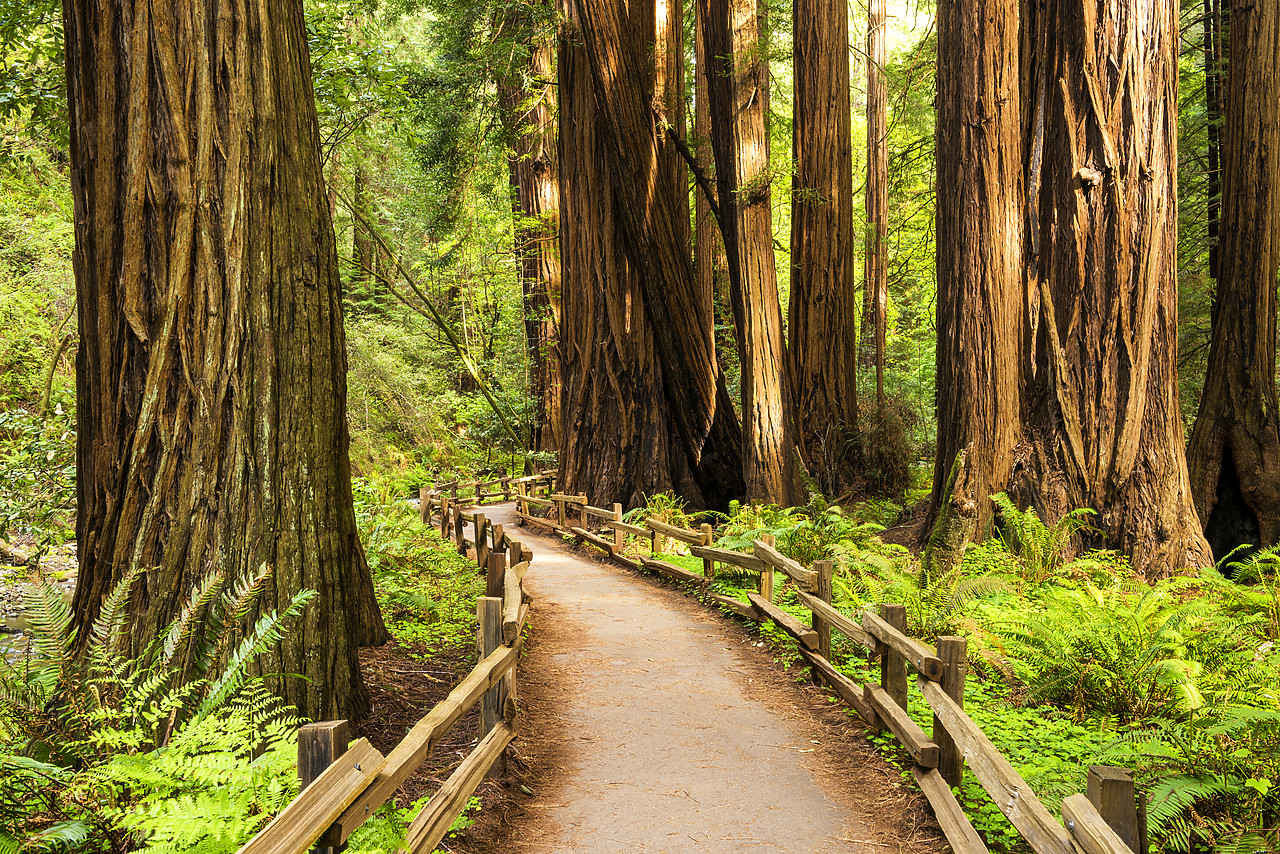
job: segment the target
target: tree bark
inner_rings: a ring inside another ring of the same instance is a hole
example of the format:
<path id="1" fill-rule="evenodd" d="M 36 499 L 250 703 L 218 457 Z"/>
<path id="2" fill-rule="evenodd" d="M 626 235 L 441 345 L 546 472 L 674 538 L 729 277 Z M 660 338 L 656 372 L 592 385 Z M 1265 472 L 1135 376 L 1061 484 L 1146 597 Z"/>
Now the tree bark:
<path id="1" fill-rule="evenodd" d="M 526 344 L 530 367 L 530 390 L 536 411 L 532 445 L 537 450 L 559 449 L 562 431 L 560 417 L 560 368 L 556 353 L 559 326 L 561 274 L 558 246 L 559 189 L 555 123 L 552 113 L 552 44 L 547 40 L 522 44 L 528 55 L 523 68 L 510 68 L 498 81 L 503 123 L 513 146 L 509 164 L 515 197 L 515 249 L 523 296 Z"/>
<path id="2" fill-rule="evenodd" d="M 368 301 L 374 296 L 377 259 L 377 250 L 375 240 L 358 218 L 353 224 L 353 251 L 352 255 L 355 268 L 352 272 L 352 290 L 361 301 Z M 372 220 L 368 181 L 368 170 L 364 160 L 368 153 L 360 152 L 357 156 L 357 161 L 353 177 L 352 204 L 363 217 Z"/>
<path id="3" fill-rule="evenodd" d="M 729 276 L 722 235 L 712 210 L 712 199 L 718 204 L 718 195 L 715 191 L 716 175 L 714 158 L 710 138 L 710 115 L 708 103 L 708 64 L 702 18 L 695 14 L 695 90 L 694 155 L 698 166 L 709 179 L 711 199 L 703 192 L 695 191 L 695 271 L 700 295 L 709 294 L 713 304 L 716 349 L 719 362 L 723 371 L 725 350 L 736 346 L 732 324 Z"/>
<path id="4" fill-rule="evenodd" d="M 703 21 L 707 52 L 711 56 L 708 95 L 722 222 L 740 350 L 742 399 L 742 461 L 748 499 L 790 505 L 800 500 L 802 491 L 797 468 L 793 402 L 785 357 L 772 237 L 769 147 L 767 130 L 768 66 L 762 30 L 762 7 L 754 0 L 699 0 L 698 9 Z"/>
<path id="5" fill-rule="evenodd" d="M 1280 541 L 1280 419 L 1276 388 L 1276 287 L 1280 256 L 1280 99 L 1280 6 L 1236 0 L 1230 4 L 1229 59 L 1222 144 L 1221 238 L 1208 368 L 1200 406 L 1187 453 L 1195 505 L 1217 560 L 1241 544 L 1269 546 Z"/>
<path id="6" fill-rule="evenodd" d="M 128 653 L 140 653 L 175 616 L 191 586 L 216 567 L 236 583 L 268 566 L 274 570 L 259 609 L 282 607 L 301 588 L 319 591 L 286 639 L 260 661 L 283 697 L 312 719 L 360 717 L 369 707 L 356 656 L 359 641 L 386 638 L 354 526 L 345 415 L 346 359 L 335 241 L 323 180 L 302 5 L 292 0 L 258 0 L 238 4 L 212 0 L 186 4 L 67 0 L 64 7 L 76 240 L 74 257 L 82 342 L 77 360 L 79 582 L 73 603 L 74 625 L 83 640 L 113 584 L 128 571 L 139 572 L 129 610 Z"/>
<path id="7" fill-rule="evenodd" d="M 1021 144 L 1018 0 L 943 0 L 938 8 L 937 116 L 937 310 L 936 393 L 938 417 L 938 440 L 932 492 L 925 530 L 933 531 L 941 518 L 950 530 L 931 540 L 957 542 L 984 539 L 994 511 L 988 496 L 1008 488 L 1020 432 L 1020 360 L 1014 357 L 1022 346 L 1023 203 L 1020 149 Z"/>
<path id="8" fill-rule="evenodd" d="M 1218 279 L 1220 216 L 1222 197 L 1222 121 L 1225 110 L 1224 99 L 1225 56 L 1223 47 L 1227 29 L 1222 11 L 1222 0 L 1204 0 L 1203 35 L 1207 148 L 1206 154 L 1207 190 L 1207 229 L 1209 249 L 1209 270 L 1211 279 Z"/>
<path id="9" fill-rule="evenodd" d="M 870 304 L 876 374 L 876 393 L 877 409 L 882 415 L 885 407 L 884 380 L 887 329 L 887 263 L 886 250 L 887 228 L 887 89 L 883 74 L 886 55 L 885 46 L 886 13 L 884 0 L 869 0 L 867 44 L 867 179 L 865 200 L 867 228 L 864 262 L 864 283 Z"/>
<path id="10" fill-rule="evenodd" d="M 791 271 L 788 356 L 796 401 L 796 423 L 809 472 L 826 492 L 833 495 L 852 488 L 857 477 L 857 391 L 856 376 L 858 304 L 854 255 L 851 120 L 849 88 L 848 17 L 845 0 L 795 0 L 793 38 L 795 70 L 793 149 L 795 165 L 792 194 Z"/>
<path id="11" fill-rule="evenodd" d="M 1151 578 L 1212 560 L 1190 498 L 1176 380 L 1176 210 L 1177 8 L 1161 0 L 1048 0 L 1040 6 L 1024 4 L 1024 24 L 1039 47 L 1023 91 L 1044 94 L 1042 135 L 1027 141 L 1029 187 L 1038 184 L 1038 261 L 1028 293 L 1035 330 L 1035 372 L 1029 392 L 1027 436 L 1031 441 L 1016 476 L 1043 519 L 1054 520 L 1075 507 L 1094 508 L 1099 534 L 1085 539 L 1088 544 L 1120 549 Z M 1042 151 L 1041 175 L 1032 168 L 1036 151 Z"/>
<path id="12" fill-rule="evenodd" d="M 561 41 L 560 70 L 564 293 L 561 348 L 565 375 L 565 435 L 560 468 L 565 488 L 586 492 L 594 502 L 643 504 L 645 495 L 672 488 L 696 506 L 722 506 L 741 493 L 738 427 L 714 353 L 710 300 L 698 292 L 689 254 L 688 197 L 682 163 L 666 131 L 668 124 L 681 129 L 679 64 L 669 60 L 681 55 L 678 4 L 636 2 L 623 11 L 604 0 L 588 0 L 567 5 L 567 18 L 574 31 Z M 610 68 L 653 68 L 651 76 L 607 73 Z"/>

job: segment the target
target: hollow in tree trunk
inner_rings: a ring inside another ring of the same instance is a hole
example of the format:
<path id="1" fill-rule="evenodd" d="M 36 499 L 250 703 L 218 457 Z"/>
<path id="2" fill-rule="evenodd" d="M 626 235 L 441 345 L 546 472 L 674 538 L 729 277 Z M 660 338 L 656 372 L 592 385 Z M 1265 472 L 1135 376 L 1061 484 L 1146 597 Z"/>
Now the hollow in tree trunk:
<path id="1" fill-rule="evenodd" d="M 1221 145 L 1222 161 L 1221 235 L 1208 367 L 1200 405 L 1187 453 L 1195 504 L 1216 560 L 1242 544 L 1269 546 L 1280 541 L 1280 405 L 1276 391 L 1276 289 L 1280 255 L 1280 53 L 1280 6 L 1236 0 L 1230 3 L 1229 61 Z"/>
<path id="2" fill-rule="evenodd" d="M 295 0 L 205 1 L 183 4 L 69 0 L 64 5 L 76 247 L 73 255 L 82 342 L 77 361 L 79 582 L 73 603 L 75 628 L 84 639 L 108 592 L 126 572 L 138 572 L 129 609 L 128 653 L 138 653 L 175 617 L 191 587 L 215 566 L 236 583 L 268 566 L 273 571 L 259 610 L 281 607 L 301 588 L 319 591 L 285 639 L 259 662 L 284 698 L 312 719 L 360 717 L 369 707 L 356 656 L 359 642 L 386 639 L 354 524 L 345 415 L 346 360 L 335 240 L 323 180 L 302 4 Z"/>

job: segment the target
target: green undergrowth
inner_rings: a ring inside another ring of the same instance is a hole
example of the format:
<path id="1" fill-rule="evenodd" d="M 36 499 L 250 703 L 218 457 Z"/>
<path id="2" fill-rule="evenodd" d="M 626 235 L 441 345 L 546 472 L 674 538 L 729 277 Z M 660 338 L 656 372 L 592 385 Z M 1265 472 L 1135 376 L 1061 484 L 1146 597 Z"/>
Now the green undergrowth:
<path id="1" fill-rule="evenodd" d="M 415 656 L 425 659 L 444 653 L 474 655 L 474 641 L 477 624 L 475 599 L 484 595 L 485 582 L 473 561 L 458 554 L 454 544 L 441 539 L 437 530 L 422 525 L 416 510 L 404 501 L 393 500 L 383 503 L 371 482 L 355 480 L 357 519 L 374 579 L 376 593 L 389 631 Z"/>
<path id="2" fill-rule="evenodd" d="M 908 550 L 879 540 L 880 523 L 862 515 L 886 518 L 885 507 L 872 504 L 846 511 L 815 496 L 805 508 L 739 507 L 717 527 L 717 546 L 750 552 L 752 540 L 771 534 L 781 552 L 806 565 L 819 558 L 833 561 L 834 605 L 849 615 L 890 602 L 906 606 L 908 633 L 932 643 L 942 634 L 966 637 L 970 654 L 965 709 L 1030 786 L 1051 814 L 1058 815 L 1063 797 L 1083 790 L 1089 764 L 1130 767 L 1147 805 L 1153 851 L 1274 851 L 1280 849 L 1280 677 L 1280 581 L 1280 549 L 1266 550 L 1218 568 L 1149 584 L 1135 576 L 1123 556 L 1102 550 L 1071 557 L 1070 544 L 1089 516 L 1077 513 L 1050 525 L 995 495 L 999 536 L 967 547 L 959 568 L 931 574 Z M 956 796 L 992 851 L 1025 852 L 1028 847 L 969 772 Z M 833 631 L 833 658 L 837 667 L 861 684 L 881 678 L 862 649 Z M 711 590 L 743 601 L 758 584 L 757 574 L 718 564 Z M 769 623 L 759 628 L 782 665 L 801 664 L 794 641 Z M 775 602 L 806 623 L 810 616 L 784 575 L 775 572 Z M 890 733 L 871 732 L 870 737 L 909 779 L 909 759 Z M 927 733 L 932 726 L 932 714 L 913 686 L 908 710 Z M 701 574 L 701 559 L 666 553 L 662 559 Z"/>

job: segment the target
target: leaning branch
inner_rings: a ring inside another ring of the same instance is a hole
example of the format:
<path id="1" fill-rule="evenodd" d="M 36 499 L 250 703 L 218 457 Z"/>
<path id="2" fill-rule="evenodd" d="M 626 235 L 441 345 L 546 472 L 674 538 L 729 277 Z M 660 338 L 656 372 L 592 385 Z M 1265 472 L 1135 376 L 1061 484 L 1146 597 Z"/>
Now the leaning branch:
<path id="1" fill-rule="evenodd" d="M 434 324 L 444 335 L 459 357 L 467 371 L 472 377 L 507 433 L 518 446 L 523 442 L 489 389 L 488 384 L 481 376 L 473 360 L 450 325 L 435 307 L 413 277 L 404 267 L 398 255 L 393 253 L 377 227 L 371 222 L 339 191 L 334 189 L 335 195 L 393 262 L 397 270 L 408 286 L 421 301 L 420 305 L 409 300 L 396 291 L 391 281 L 380 272 L 361 265 L 363 270 L 379 279 L 395 297 Z"/>
<path id="2" fill-rule="evenodd" d="M 665 122 L 659 113 L 659 121 L 665 126 L 667 138 L 672 141 L 694 175 L 695 179 L 703 194 L 718 225 L 723 233 L 724 226 L 719 208 L 708 178 L 683 139 L 679 135 L 673 126 Z"/>

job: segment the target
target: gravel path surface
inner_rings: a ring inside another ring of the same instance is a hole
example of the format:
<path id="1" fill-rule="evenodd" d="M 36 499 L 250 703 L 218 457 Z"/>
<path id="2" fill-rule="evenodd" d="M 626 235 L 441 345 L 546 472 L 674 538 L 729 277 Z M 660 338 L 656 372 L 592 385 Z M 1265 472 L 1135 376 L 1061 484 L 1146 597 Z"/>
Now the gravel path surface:
<path id="1" fill-rule="evenodd" d="M 577 552 L 559 540 L 516 527 L 507 507 L 490 507 L 485 514 L 532 548 L 536 558 L 525 582 L 533 598 L 534 637 L 520 675 L 522 757 L 531 770 L 532 796 L 522 802 L 501 844 L 513 851 L 598 852 L 803 852 L 932 850 L 938 847 L 914 798 L 899 790 L 899 775 L 875 755 L 852 722 L 815 689 L 799 685 L 774 664 L 752 635 L 678 591 Z"/>

